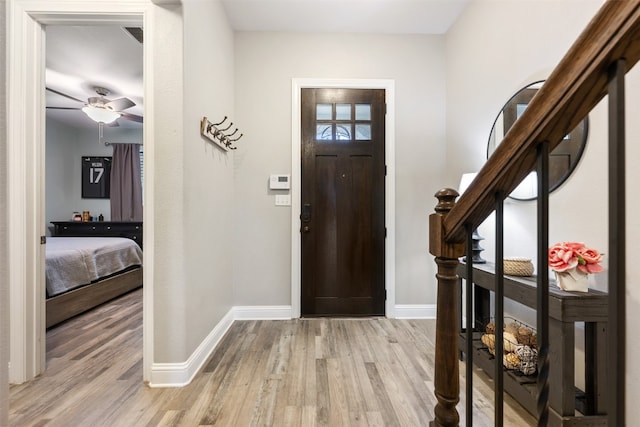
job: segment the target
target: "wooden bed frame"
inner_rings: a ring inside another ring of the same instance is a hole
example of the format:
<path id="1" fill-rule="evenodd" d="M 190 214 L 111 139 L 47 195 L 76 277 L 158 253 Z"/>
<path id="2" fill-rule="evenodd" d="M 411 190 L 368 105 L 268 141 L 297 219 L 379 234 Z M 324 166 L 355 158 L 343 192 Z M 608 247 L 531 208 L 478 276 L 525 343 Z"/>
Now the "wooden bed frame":
<path id="1" fill-rule="evenodd" d="M 70 291 L 60 295 L 55 296 L 46 300 L 46 328 L 50 327 L 110 300 L 126 293 L 143 285 L 142 267 L 140 266 L 97 282 Z"/>

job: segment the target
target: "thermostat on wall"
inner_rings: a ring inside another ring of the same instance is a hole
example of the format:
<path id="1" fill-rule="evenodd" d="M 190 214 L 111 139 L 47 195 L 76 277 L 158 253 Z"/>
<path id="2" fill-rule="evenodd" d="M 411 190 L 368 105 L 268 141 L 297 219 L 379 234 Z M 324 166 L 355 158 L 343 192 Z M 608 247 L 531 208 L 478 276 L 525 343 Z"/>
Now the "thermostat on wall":
<path id="1" fill-rule="evenodd" d="M 290 175 L 278 174 L 271 174 L 269 181 L 269 188 L 272 190 L 286 190 L 290 189 Z"/>

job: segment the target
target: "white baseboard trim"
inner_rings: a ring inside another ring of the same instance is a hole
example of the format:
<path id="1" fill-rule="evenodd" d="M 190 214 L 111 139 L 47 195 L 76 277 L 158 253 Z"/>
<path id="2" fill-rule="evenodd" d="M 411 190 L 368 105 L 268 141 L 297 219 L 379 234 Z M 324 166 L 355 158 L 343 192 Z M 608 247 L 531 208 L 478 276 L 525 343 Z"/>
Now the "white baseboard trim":
<path id="1" fill-rule="evenodd" d="M 436 304 L 395 304 L 395 319 L 436 319 Z"/>
<path id="2" fill-rule="evenodd" d="M 288 320 L 292 318 L 292 306 L 236 306 L 233 308 L 234 314 L 234 320 Z"/>
<path id="3" fill-rule="evenodd" d="M 176 363 L 153 363 L 151 367 L 151 373 L 148 385 L 153 388 L 182 387 L 187 385 L 191 382 L 202 366 L 205 363 L 234 321 L 232 308 L 214 328 L 190 356 L 186 362 Z"/>
<path id="4" fill-rule="evenodd" d="M 235 320 L 286 320 L 291 319 L 291 306 L 234 306 L 230 310 L 203 341 L 185 363 L 152 363 L 149 387 L 156 388 L 182 387 L 188 385 L 211 355 L 222 338 Z"/>

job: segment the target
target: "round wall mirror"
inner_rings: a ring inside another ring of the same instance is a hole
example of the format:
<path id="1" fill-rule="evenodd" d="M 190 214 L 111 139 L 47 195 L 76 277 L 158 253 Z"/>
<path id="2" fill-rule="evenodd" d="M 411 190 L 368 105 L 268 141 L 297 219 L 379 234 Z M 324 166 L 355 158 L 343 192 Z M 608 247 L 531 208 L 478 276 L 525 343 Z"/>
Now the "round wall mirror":
<path id="1" fill-rule="evenodd" d="M 584 118 L 571 133 L 567 134 L 555 149 L 550 153 L 549 164 L 549 192 L 555 191 L 571 174 L 580 160 L 586 144 L 588 131 L 588 117 Z M 487 158 L 494 152 L 497 146 L 504 138 L 510 128 L 525 109 L 544 81 L 537 81 L 523 88 L 510 98 L 501 110 L 495 120 L 490 134 L 487 149 Z M 508 197 L 518 200 L 534 200 L 537 196 L 537 173 L 532 171 Z"/>

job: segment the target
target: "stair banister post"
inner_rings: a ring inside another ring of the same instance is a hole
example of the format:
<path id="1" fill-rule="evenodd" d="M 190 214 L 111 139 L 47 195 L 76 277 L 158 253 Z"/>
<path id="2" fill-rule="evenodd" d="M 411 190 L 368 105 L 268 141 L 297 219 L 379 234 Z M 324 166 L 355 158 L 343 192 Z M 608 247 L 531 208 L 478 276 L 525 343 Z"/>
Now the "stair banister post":
<path id="1" fill-rule="evenodd" d="M 465 242 L 457 242 L 453 243 L 444 241 L 444 219 L 455 204 L 455 200 L 459 194 L 454 189 L 441 189 L 434 196 L 439 200 L 434 212 L 429 218 L 429 226 L 430 230 L 429 247 L 430 253 L 435 256 L 435 261 L 437 265 L 437 310 L 435 356 L 434 393 L 438 402 L 434 410 L 435 418 L 431 423 L 432 427 L 449 426 L 458 426 L 460 419 L 456 406 L 459 401 L 459 394 L 460 390 L 458 357 L 459 311 L 458 303 L 459 293 L 459 283 L 456 271 L 459 262 L 458 258 L 464 255 Z"/>

